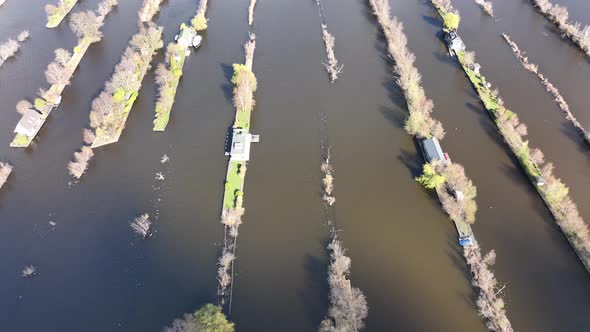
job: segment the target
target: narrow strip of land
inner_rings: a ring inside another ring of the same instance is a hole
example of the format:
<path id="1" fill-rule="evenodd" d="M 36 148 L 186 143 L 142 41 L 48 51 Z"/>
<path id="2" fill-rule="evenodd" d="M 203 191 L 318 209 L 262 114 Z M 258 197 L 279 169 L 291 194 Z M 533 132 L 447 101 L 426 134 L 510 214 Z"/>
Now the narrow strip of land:
<path id="1" fill-rule="evenodd" d="M 47 21 L 46 28 L 54 28 L 58 26 L 68 14 L 79 0 L 59 0 L 57 6 L 49 4 L 45 5 L 45 9 L 47 16 Z"/>
<path id="2" fill-rule="evenodd" d="M 181 24 L 179 34 L 175 37 L 176 41 L 168 44 L 165 59 L 166 64 L 160 64 L 156 71 L 156 82 L 159 86 L 159 95 L 155 107 L 155 118 L 153 122 L 153 131 L 164 131 L 169 121 L 172 108 L 181 76 L 186 57 L 190 55 L 190 47 L 198 48 L 204 39 L 198 33 L 207 29 L 207 20 L 205 15 L 207 7 L 208 0 L 201 0 L 196 14 L 191 20 L 191 25 Z"/>
<path id="3" fill-rule="evenodd" d="M 480 315 L 485 318 L 487 327 L 492 331 L 513 332 L 512 327 L 506 313 L 504 302 L 497 289 L 498 282 L 490 268 L 494 255 L 493 251 L 484 257 L 469 224 L 475 222 L 477 206 L 475 201 L 476 189 L 472 182 L 468 179 L 462 166 L 451 161 L 450 157 L 442 149 L 438 141 L 444 137 L 443 125 L 431 116 L 434 106 L 432 100 L 428 99 L 421 84 L 421 74 L 414 65 L 415 55 L 407 48 L 407 40 L 402 23 L 395 17 L 391 18 L 388 0 L 369 0 L 372 9 L 384 33 L 389 54 L 395 63 L 394 70 L 398 76 L 397 83 L 402 90 L 405 97 L 409 113 L 405 126 L 406 131 L 418 141 L 425 160 L 423 174 L 415 179 L 427 188 L 435 189 L 444 210 L 453 221 L 459 235 L 459 243 L 463 248 L 463 253 L 472 273 L 472 285 L 479 291 L 477 303 Z"/>
<path id="4" fill-rule="evenodd" d="M 481 72 L 481 66 L 475 62 L 475 56 L 473 52 L 468 52 L 463 42 L 456 32 L 460 21 L 458 12 L 449 1 L 431 0 L 442 20 L 445 28 L 445 38 L 451 54 L 455 56 L 478 94 L 484 106 L 510 149 L 514 154 L 533 185 L 554 217 L 555 220 L 588 272 L 590 273 L 590 232 L 587 225 L 580 215 L 576 205 L 568 194 L 569 188 L 553 174 L 554 165 L 550 162 L 545 162 L 542 151 L 537 148 L 532 150 L 529 146 L 529 141 L 525 140 L 527 130 L 525 125 L 521 123 L 517 115 L 506 107 L 497 90 L 492 90 L 492 86 Z"/>
<path id="5" fill-rule="evenodd" d="M 96 11 L 79 12 L 72 15 L 70 27 L 78 38 L 78 43 L 73 50 L 73 54 L 63 49 L 57 49 L 55 61 L 49 64 L 46 73 L 47 82 L 52 86 L 47 90 L 41 90 L 39 97 L 34 99 L 33 103 L 21 111 L 22 116 L 14 130 L 15 136 L 9 146 L 17 148 L 25 148 L 29 146 L 47 120 L 51 112 L 59 106 L 64 89 L 68 86 L 78 66 L 91 45 L 101 40 L 103 36 L 100 30 L 106 17 L 117 4 L 117 0 L 103 0 L 99 5 Z"/>

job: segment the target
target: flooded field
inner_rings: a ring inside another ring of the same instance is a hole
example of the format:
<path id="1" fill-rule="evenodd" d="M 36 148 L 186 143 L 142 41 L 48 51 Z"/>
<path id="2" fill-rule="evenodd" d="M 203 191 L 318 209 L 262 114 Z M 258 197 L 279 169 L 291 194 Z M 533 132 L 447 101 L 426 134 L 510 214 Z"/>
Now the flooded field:
<path id="1" fill-rule="evenodd" d="M 90 46 L 63 98 L 28 150 L 9 148 L 19 115 L 13 108 L 21 98 L 32 99 L 45 82 L 43 73 L 56 48 L 72 49 L 77 42 L 64 21 L 57 29 L 45 29 L 44 2 L 8 0 L 0 9 L 0 42 L 29 29 L 31 36 L 18 53 L 0 67 L 0 161 L 12 161 L 15 170 L 0 192 L 0 326 L 9 331 L 159 331 L 175 318 L 217 300 L 216 264 L 224 232 L 219 222 L 227 161 L 223 151 L 235 111 L 232 102 L 232 63 L 243 63 L 243 46 L 248 37 L 248 1 L 209 1 L 208 26 L 201 47 L 187 59 L 166 132 L 151 132 L 157 91 L 153 70 L 147 74 L 119 143 L 96 149 L 89 169 L 79 183 L 73 183 L 66 166 L 79 146 L 93 99 L 100 93 L 137 27 L 137 13 L 142 0 L 122 0 L 105 21 L 103 40 Z M 424 163 L 413 139 L 403 130 L 406 102 L 396 83 L 382 33 L 365 0 L 322 0 L 325 17 L 335 41 L 335 55 L 344 67 L 333 85 L 324 69 L 325 51 L 316 1 L 258 0 L 255 11 L 256 52 L 253 69 L 259 82 L 250 131 L 262 139 L 252 149 L 244 191 L 245 212 L 237 251 L 232 310 L 229 316 L 239 331 L 315 331 L 328 310 L 326 241 L 330 239 L 322 204 L 321 172 L 322 148 L 330 145 L 335 177 L 335 223 L 352 262 L 352 284 L 365 292 L 369 308 L 365 331 L 487 331 L 477 312 L 476 297 L 454 228 L 433 192 L 425 190 L 414 180 Z M 425 0 L 390 1 L 392 14 L 403 22 L 426 92 L 436 105 L 433 114 L 448 131 L 443 146 L 477 186 L 479 211 L 473 229 L 484 251 L 496 250 L 495 276 L 502 284 L 508 315 L 516 331 L 590 331 L 590 277 L 493 124 L 459 65 L 449 57 L 442 39 L 442 26 L 430 2 Z M 493 0 L 496 20 L 487 17 L 473 1 L 453 1 L 462 16 L 459 32 L 469 48 L 474 50 L 487 78 L 499 88 L 507 106 L 527 124 L 531 145 L 541 147 L 566 185 L 585 220 L 590 222 L 590 151 L 537 79 L 521 67 L 500 34 L 508 33 L 559 89 L 582 125 L 590 128 L 590 59 L 561 35 L 527 0 Z M 197 0 L 166 0 L 154 21 L 164 27 L 164 45 L 173 40 L 180 24 L 189 21 L 199 5 Z M 132 233 L 129 222 L 144 212 L 152 215 L 154 234 L 144 241 Z M 584 0 L 559 0 L 570 9 L 570 18 L 590 25 L 590 4 Z M 94 9 L 98 0 L 81 0 L 73 10 Z M 20 276 L 24 266 L 34 265 L 38 272 L 32 279 Z M 152 62 L 153 68 L 165 58 L 161 49 Z M 162 183 L 154 178 L 159 171 L 166 178 Z M 169 163 L 159 163 L 163 155 L 169 156 Z"/>

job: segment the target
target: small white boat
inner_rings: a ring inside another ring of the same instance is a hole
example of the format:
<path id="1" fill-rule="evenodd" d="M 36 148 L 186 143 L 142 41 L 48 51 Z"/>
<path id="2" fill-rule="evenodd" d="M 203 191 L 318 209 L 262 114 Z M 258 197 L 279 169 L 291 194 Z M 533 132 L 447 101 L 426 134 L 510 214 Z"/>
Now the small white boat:
<path id="1" fill-rule="evenodd" d="M 200 45 L 202 41 L 202 36 L 199 35 L 195 35 L 192 40 L 192 46 L 196 48 L 198 48 Z"/>

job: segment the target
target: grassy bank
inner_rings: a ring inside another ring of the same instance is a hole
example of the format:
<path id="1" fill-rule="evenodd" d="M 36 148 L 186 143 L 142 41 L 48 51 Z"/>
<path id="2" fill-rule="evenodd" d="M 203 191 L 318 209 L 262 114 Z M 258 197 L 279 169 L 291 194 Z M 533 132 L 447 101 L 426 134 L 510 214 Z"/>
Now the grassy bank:
<path id="1" fill-rule="evenodd" d="M 218 261 L 218 294 L 220 306 L 228 305 L 231 313 L 231 305 L 233 285 L 233 270 L 238 231 L 244 211 L 243 204 L 243 190 L 246 171 L 246 161 L 232 160 L 230 159 L 226 174 L 221 222 L 224 226 L 224 237 L 222 253 Z M 256 90 L 257 84 L 252 68 L 255 45 L 255 41 L 252 36 L 245 46 L 245 64 L 233 64 L 234 74 L 232 78 L 234 99 L 234 104 L 236 112 L 233 129 L 245 134 L 249 134 L 251 112 L 254 106 L 253 94 Z"/>
<path id="2" fill-rule="evenodd" d="M 45 10 L 47 15 L 47 21 L 46 28 L 53 28 L 57 27 L 68 14 L 78 1 L 79 0 L 60 0 L 56 6 L 49 4 L 45 6 Z"/>
<path id="3" fill-rule="evenodd" d="M 457 52 L 457 59 L 479 96 L 485 108 L 489 113 L 508 146 L 517 158 L 531 182 L 551 212 L 557 224 L 570 243 L 586 269 L 590 274 L 590 232 L 587 225 L 581 216 L 575 204 L 568 194 L 569 190 L 560 179 L 553 174 L 554 167 L 552 163 L 544 161 L 543 154 L 540 149 L 531 149 L 528 141 L 523 138 L 526 134 L 526 127 L 520 121 L 515 113 L 506 108 L 497 91 L 493 90 L 483 75 L 473 70 L 473 56 L 466 56 L 466 52 Z M 438 12 L 444 20 L 449 9 L 433 1 Z"/>
<path id="4" fill-rule="evenodd" d="M 155 118 L 153 122 L 153 131 L 164 131 L 169 121 L 172 108 L 186 58 L 190 53 L 189 48 L 176 42 L 172 42 L 167 47 L 165 63 L 158 66 L 156 73 L 156 82 L 159 87 L 159 94 L 155 109 Z M 183 32 L 188 33 L 192 36 L 207 28 L 207 19 L 205 15 L 207 7 L 207 0 L 201 0 L 199 7 L 196 14 L 191 20 L 191 25 L 181 24 L 178 39 Z"/>

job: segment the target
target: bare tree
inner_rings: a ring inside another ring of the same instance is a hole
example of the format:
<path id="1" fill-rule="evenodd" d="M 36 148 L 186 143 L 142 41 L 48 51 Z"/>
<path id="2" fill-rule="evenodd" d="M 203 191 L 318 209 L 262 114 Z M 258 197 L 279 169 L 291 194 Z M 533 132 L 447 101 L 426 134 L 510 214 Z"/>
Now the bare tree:
<path id="1" fill-rule="evenodd" d="M 10 174 L 12 173 L 13 167 L 11 164 L 4 162 L 0 162 L 0 188 L 5 184 Z"/>
<path id="2" fill-rule="evenodd" d="M 492 17 L 494 17 L 493 8 L 491 1 L 479 0 L 475 0 L 475 1 L 482 9 L 485 13 Z"/>
<path id="3" fill-rule="evenodd" d="M 97 11 L 102 18 L 104 19 L 104 17 L 110 13 L 114 7 L 118 5 L 118 0 L 103 0 L 103 1 L 99 3 Z"/>
<path id="4" fill-rule="evenodd" d="M 333 232 L 333 237 L 328 247 L 330 251 L 330 263 L 328 275 L 328 281 L 330 288 L 330 307 L 328 311 L 328 316 L 320 327 L 320 332 L 331 331 L 328 327 L 333 326 L 336 331 L 356 332 L 361 330 L 364 326 L 363 320 L 368 316 L 368 308 L 365 296 L 360 289 L 352 287 L 350 280 L 350 272 L 351 262 L 350 258 L 345 255 L 345 251 L 341 243 L 337 238 L 335 232 Z"/>
<path id="5" fill-rule="evenodd" d="M 48 65 L 46 72 L 45 70 L 45 75 L 48 83 L 52 85 L 54 84 L 61 85 L 67 85 L 70 83 L 71 73 L 63 66 L 56 62 L 53 62 Z"/>
<path id="6" fill-rule="evenodd" d="M 337 60 L 335 56 L 334 48 L 335 38 L 329 33 L 325 24 L 322 24 L 322 31 L 323 39 L 325 46 L 327 57 L 327 63 L 323 63 L 330 76 L 331 82 L 333 83 L 338 79 L 338 74 L 342 72 L 343 65 L 339 65 Z"/>
<path id="7" fill-rule="evenodd" d="M 146 237 L 149 233 L 151 222 L 149 219 L 149 215 L 147 214 L 142 214 L 142 215 L 134 219 L 130 224 L 131 227 L 135 233 L 139 235 L 144 239 L 146 238 Z"/>
<path id="8" fill-rule="evenodd" d="M 95 132 L 89 129 L 85 128 L 83 131 L 83 140 L 84 144 L 89 145 L 91 145 L 94 141 L 96 138 Z"/>
<path id="9" fill-rule="evenodd" d="M 160 6 L 163 0 L 144 0 L 141 8 L 139 12 L 138 13 L 139 18 L 141 22 L 146 22 L 151 21 L 160 9 Z"/>
<path id="10" fill-rule="evenodd" d="M 5 43 L 1 44 L 0 45 L 0 65 L 15 54 L 19 50 L 19 46 L 18 42 L 12 39 L 8 39 Z"/>
<path id="11" fill-rule="evenodd" d="M 80 152 L 74 152 L 74 160 L 68 164 L 68 168 L 70 175 L 78 179 L 84 174 L 87 169 L 90 160 L 94 154 L 91 148 L 87 146 L 83 146 Z"/>
<path id="12" fill-rule="evenodd" d="M 32 265 L 28 265 L 30 266 L 25 266 L 25 267 L 22 271 L 22 276 L 25 277 L 25 278 L 34 276 L 36 272 L 36 267 Z"/>
<path id="13" fill-rule="evenodd" d="M 23 100 L 18 101 L 16 105 L 16 109 L 19 114 L 23 115 L 25 112 L 33 107 L 32 103 L 31 103 L 28 101 L 23 99 Z"/>
<path id="14" fill-rule="evenodd" d="M 70 27 L 73 33 L 80 39 L 87 39 L 91 42 L 95 42 L 100 40 L 103 36 L 100 30 L 104 23 L 102 16 L 98 16 L 92 11 L 85 11 L 83 12 L 79 12 L 72 14 L 70 21 Z"/>
<path id="15" fill-rule="evenodd" d="M 29 38 L 29 32 L 28 30 L 24 30 L 17 36 L 17 40 L 20 42 L 22 42 Z"/>

